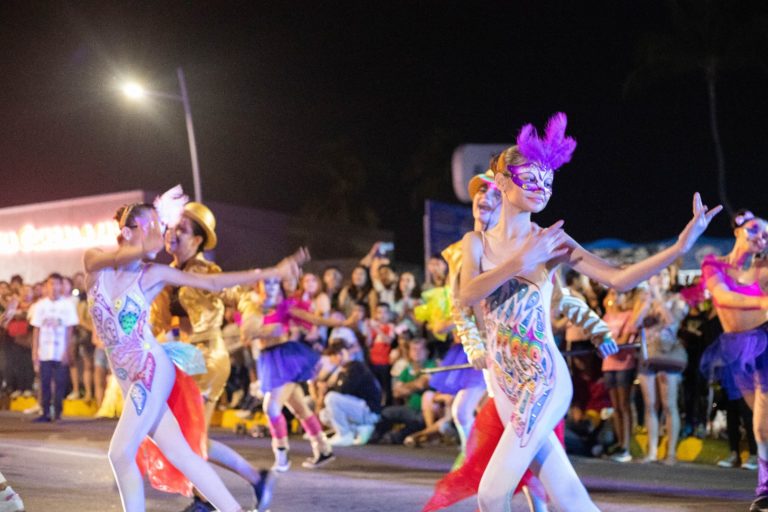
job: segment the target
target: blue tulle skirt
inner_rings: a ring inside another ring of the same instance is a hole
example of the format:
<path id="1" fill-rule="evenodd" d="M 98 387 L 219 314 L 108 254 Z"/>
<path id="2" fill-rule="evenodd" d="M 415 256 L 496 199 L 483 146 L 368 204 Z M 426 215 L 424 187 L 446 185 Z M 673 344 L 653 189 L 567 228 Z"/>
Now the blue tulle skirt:
<path id="1" fill-rule="evenodd" d="M 729 398 L 733 400 L 741 397 L 744 392 L 754 392 L 758 387 L 761 392 L 768 392 L 768 335 L 768 321 L 753 330 L 734 333 L 724 333 L 711 345 L 705 350 L 700 363 L 700 369 L 703 374 L 708 377 L 712 375 L 719 379 Z"/>
<path id="2" fill-rule="evenodd" d="M 290 382 L 301 383 L 312 379 L 315 375 L 320 355 L 302 342 L 296 341 L 290 341 L 262 350 L 257 361 L 257 368 L 261 389 L 265 393 Z"/>
<path id="3" fill-rule="evenodd" d="M 441 393 L 454 394 L 463 389 L 485 387 L 485 382 L 481 371 L 473 369 L 465 369 L 435 373 L 430 379 L 430 387 Z M 468 363 L 468 358 L 460 343 L 454 343 L 447 352 L 440 366 L 441 367 L 464 364 Z"/>

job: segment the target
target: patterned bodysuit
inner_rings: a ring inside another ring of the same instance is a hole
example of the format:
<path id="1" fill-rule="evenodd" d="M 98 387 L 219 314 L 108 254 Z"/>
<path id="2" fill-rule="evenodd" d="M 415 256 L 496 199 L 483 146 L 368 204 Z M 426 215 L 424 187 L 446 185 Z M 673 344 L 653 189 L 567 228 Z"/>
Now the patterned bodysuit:
<path id="1" fill-rule="evenodd" d="M 563 388 L 556 390 L 558 394 L 567 394 L 569 403 L 572 390 L 567 374 L 567 368 L 551 336 L 550 307 L 553 285 L 546 269 L 540 268 L 541 278 L 537 284 L 523 277 L 515 277 L 506 282 L 485 299 L 483 306 L 486 330 L 491 383 L 502 422 L 511 422 L 522 447 L 526 446 L 545 412 L 552 413 L 546 409 L 553 400 L 556 384 Z M 548 432 L 556 425 L 556 421 L 544 427 Z M 483 266 L 488 271 L 487 260 Z M 559 398 L 558 406 L 564 401 Z"/>
<path id="2" fill-rule="evenodd" d="M 170 364 L 170 360 L 154 337 L 147 322 L 149 306 L 139 285 L 145 266 L 126 290 L 116 297 L 111 297 L 107 294 L 103 282 L 104 275 L 108 273 L 114 274 L 114 270 L 106 269 L 101 271 L 88 296 L 89 305 L 95 328 L 99 336 L 103 340 L 108 359 L 125 397 L 129 397 L 138 415 L 142 413 L 147 400 L 147 395 L 151 392 L 158 363 L 163 364 Z"/>

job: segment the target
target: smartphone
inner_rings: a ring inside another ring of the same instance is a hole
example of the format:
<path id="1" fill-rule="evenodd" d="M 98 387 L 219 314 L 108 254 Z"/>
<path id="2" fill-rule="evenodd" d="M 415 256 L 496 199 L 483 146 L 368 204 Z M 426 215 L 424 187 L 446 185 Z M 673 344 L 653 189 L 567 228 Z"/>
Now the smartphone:
<path id="1" fill-rule="evenodd" d="M 378 253 L 383 256 L 393 251 L 394 249 L 394 243 L 392 242 L 382 242 L 381 244 L 380 242 L 378 249 Z"/>

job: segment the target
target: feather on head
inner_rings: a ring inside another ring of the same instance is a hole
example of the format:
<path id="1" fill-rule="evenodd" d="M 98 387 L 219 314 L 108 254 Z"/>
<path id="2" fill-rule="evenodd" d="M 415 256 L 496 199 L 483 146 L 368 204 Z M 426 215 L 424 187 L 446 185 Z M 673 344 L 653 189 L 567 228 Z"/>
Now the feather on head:
<path id="1" fill-rule="evenodd" d="M 546 171 L 555 171 L 570 160 L 577 144 L 573 138 L 565 135 L 565 131 L 567 124 L 567 117 L 565 113 L 559 112 L 550 118 L 545 129 L 545 135 L 543 139 L 539 137 L 536 128 L 531 124 L 524 125 L 518 135 L 516 141 L 520 154 L 530 163 Z"/>

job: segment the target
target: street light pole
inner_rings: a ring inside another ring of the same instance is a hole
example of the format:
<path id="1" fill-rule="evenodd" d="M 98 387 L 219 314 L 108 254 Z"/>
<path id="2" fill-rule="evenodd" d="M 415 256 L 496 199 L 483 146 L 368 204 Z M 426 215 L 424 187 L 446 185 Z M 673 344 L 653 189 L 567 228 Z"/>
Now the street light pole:
<path id="1" fill-rule="evenodd" d="M 180 66 L 177 71 L 181 95 L 181 99 L 184 109 L 189 142 L 191 160 L 193 175 L 194 196 L 196 202 L 202 202 L 202 196 L 200 176 L 198 158 L 191 111 L 186 85 L 185 78 L 182 68 Z"/>

